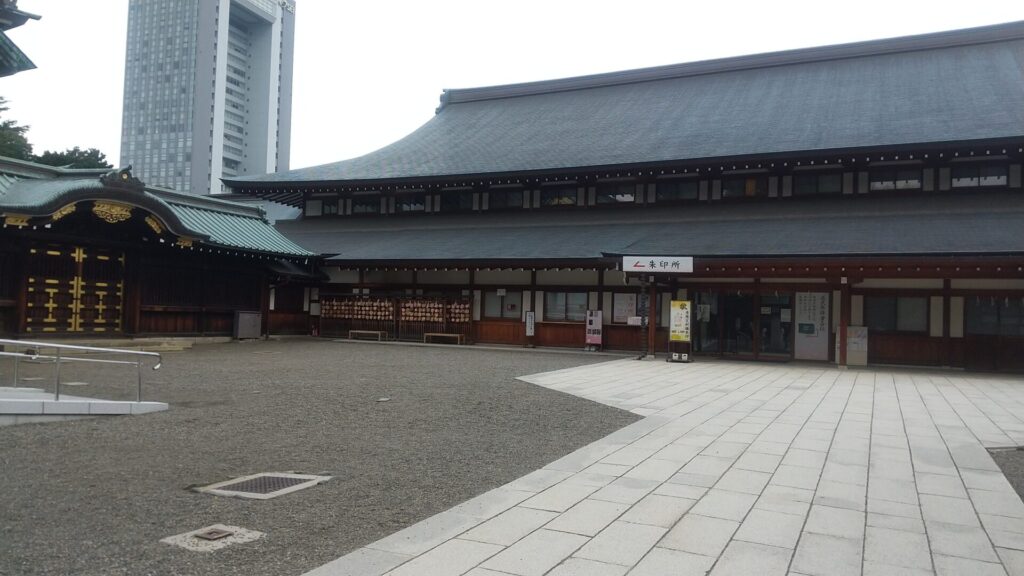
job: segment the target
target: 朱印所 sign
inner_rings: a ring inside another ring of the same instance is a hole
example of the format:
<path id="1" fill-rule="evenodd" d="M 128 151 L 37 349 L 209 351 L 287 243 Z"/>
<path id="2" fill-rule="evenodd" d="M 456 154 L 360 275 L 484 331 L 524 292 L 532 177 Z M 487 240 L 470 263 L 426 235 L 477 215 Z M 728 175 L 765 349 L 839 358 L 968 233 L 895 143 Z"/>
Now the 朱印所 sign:
<path id="1" fill-rule="evenodd" d="M 625 272 L 654 273 L 693 273 L 693 258 L 681 256 L 624 256 L 622 270 Z"/>

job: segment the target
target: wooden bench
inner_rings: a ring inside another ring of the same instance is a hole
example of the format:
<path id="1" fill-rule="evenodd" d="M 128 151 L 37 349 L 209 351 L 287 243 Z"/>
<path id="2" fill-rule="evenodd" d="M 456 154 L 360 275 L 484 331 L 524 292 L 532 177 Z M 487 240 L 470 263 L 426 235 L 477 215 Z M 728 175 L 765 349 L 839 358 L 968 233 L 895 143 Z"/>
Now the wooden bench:
<path id="1" fill-rule="evenodd" d="M 427 343 L 429 339 L 434 338 L 450 338 L 455 340 L 457 344 L 464 344 L 464 335 L 456 333 L 424 333 L 423 338 L 424 343 Z"/>
<path id="2" fill-rule="evenodd" d="M 387 339 L 387 331 L 363 330 L 349 330 L 348 335 L 348 339 L 355 339 L 354 336 L 357 335 L 376 336 L 377 340 L 380 341 Z"/>

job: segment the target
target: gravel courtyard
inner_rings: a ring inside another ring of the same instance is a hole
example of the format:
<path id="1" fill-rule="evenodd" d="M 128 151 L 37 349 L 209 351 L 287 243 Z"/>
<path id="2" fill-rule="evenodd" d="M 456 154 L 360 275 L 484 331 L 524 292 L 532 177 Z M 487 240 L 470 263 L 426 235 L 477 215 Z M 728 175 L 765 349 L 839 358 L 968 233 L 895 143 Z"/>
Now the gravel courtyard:
<path id="1" fill-rule="evenodd" d="M 169 402 L 170 411 L 138 417 L 120 417 L 0 427 L 0 575 L 224 574 L 297 575 L 524 474 L 638 419 L 634 414 L 515 380 L 518 376 L 603 361 L 605 357 L 456 348 L 398 346 L 304 340 L 200 345 L 187 352 L 165 354 L 163 370 L 148 373 L 145 399 Z M 327 483 L 267 502 L 208 496 L 188 488 L 264 471 L 322 473 L 335 477 Z M 162 538 L 217 523 L 240 526 L 266 533 L 263 539 L 211 553 L 191 552 L 158 542 Z M 127 398 L 131 380 L 121 369 L 78 365 L 65 377 L 91 383 L 66 392 L 86 396 Z M 100 386 L 102 371 L 111 371 L 116 387 Z M 11 366 L 0 364 L 5 383 Z"/>

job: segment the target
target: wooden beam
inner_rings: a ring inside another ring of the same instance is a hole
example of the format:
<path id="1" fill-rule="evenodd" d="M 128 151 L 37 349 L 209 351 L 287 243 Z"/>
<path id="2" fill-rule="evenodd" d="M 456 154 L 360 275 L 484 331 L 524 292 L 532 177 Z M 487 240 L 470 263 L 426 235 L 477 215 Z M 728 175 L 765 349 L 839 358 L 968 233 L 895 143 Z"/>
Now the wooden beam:
<path id="1" fill-rule="evenodd" d="M 651 357 L 655 356 L 656 346 L 657 303 L 657 284 L 653 281 L 650 286 L 650 291 L 648 307 L 648 353 Z"/>

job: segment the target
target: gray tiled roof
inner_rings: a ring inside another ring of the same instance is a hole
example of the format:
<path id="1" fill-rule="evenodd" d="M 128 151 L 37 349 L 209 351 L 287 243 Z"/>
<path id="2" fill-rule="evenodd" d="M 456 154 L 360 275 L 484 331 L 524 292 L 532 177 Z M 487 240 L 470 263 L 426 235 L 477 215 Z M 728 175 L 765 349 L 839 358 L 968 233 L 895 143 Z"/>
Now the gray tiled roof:
<path id="1" fill-rule="evenodd" d="M 609 254 L 678 255 L 730 257 L 987 254 L 1024 254 L 1024 193 L 1015 191 L 994 193 L 900 197 L 794 198 L 732 204 L 700 204 L 685 206 L 618 207 L 614 209 L 578 208 L 565 210 L 356 218 L 324 218 L 277 222 L 278 229 L 296 243 L 338 261 L 406 261 L 587 260 Z"/>
<path id="2" fill-rule="evenodd" d="M 355 182 L 523 172 L 833 150 L 1024 137 L 1024 21 L 1002 25 L 902 38 L 750 56 L 544 82 L 444 92 L 440 111 L 420 128 L 395 143 L 364 156 L 330 164 L 267 175 L 230 179 L 228 183 L 239 189 L 265 188 L 284 183 Z"/>

